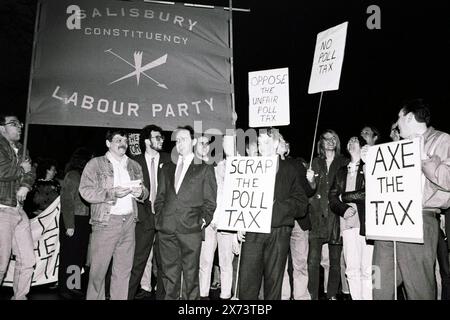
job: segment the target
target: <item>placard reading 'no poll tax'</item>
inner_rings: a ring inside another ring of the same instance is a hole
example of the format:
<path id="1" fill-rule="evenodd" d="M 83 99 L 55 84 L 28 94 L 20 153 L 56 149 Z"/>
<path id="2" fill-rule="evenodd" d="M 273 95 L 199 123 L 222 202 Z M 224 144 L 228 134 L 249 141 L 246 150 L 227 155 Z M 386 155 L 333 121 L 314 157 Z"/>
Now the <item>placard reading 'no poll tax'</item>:
<path id="1" fill-rule="evenodd" d="M 339 89 L 340 78 L 344 55 L 348 22 L 346 22 L 319 33 L 317 37 L 313 62 L 308 92 L 310 94 L 326 91 L 330 91 Z"/>
<path id="2" fill-rule="evenodd" d="M 249 127 L 281 126 L 290 124 L 289 103 L 289 79 L 288 68 L 281 68 L 261 71 L 249 72 Z"/>
<path id="3" fill-rule="evenodd" d="M 369 148 L 366 160 L 366 237 L 369 239 L 398 241 L 418 243 L 423 243 L 422 196 L 422 179 L 420 149 L 419 138 L 412 140 L 404 140 L 374 146 Z"/>
<path id="4" fill-rule="evenodd" d="M 223 195 L 223 202 L 217 205 L 221 207 L 218 225 L 219 230 L 245 231 L 263 233 L 270 233 L 271 227 L 275 180 L 278 157 L 274 157 L 231 157 L 227 159 Z"/>

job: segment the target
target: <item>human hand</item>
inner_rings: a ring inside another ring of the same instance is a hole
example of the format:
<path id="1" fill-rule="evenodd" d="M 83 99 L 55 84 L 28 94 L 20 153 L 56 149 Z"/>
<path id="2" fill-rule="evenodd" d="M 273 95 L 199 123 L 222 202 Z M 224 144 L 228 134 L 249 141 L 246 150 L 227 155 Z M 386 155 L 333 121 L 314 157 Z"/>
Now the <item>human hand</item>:
<path id="1" fill-rule="evenodd" d="M 370 146 L 368 145 L 366 145 L 361 148 L 361 159 L 365 164 L 366 162 L 366 160 L 368 152 Z"/>
<path id="2" fill-rule="evenodd" d="M 246 232 L 244 231 L 238 231 L 237 234 L 237 238 L 239 242 L 245 242 L 245 238 Z"/>
<path id="3" fill-rule="evenodd" d="M 120 187 L 114 187 L 114 196 L 117 198 L 121 198 L 126 196 L 132 192 L 133 191 L 129 188 L 126 188 L 118 186 Z"/>
<path id="4" fill-rule="evenodd" d="M 69 228 L 66 230 L 66 234 L 68 237 L 72 237 L 74 234 L 74 228 Z"/>
<path id="5" fill-rule="evenodd" d="M 143 190 L 142 185 L 138 187 L 132 187 L 131 189 L 131 193 L 133 197 L 138 198 L 142 195 Z"/>
<path id="6" fill-rule="evenodd" d="M 217 221 L 213 219 L 210 223 L 211 228 L 215 231 L 217 230 Z"/>
<path id="7" fill-rule="evenodd" d="M 307 169 L 306 176 L 306 177 L 308 181 L 308 182 L 312 183 L 314 180 L 315 172 L 311 169 Z"/>
<path id="8" fill-rule="evenodd" d="M 236 233 L 233 237 L 232 246 L 232 251 L 234 255 L 238 255 L 240 254 L 241 244 L 238 239 L 238 237 Z"/>
<path id="9" fill-rule="evenodd" d="M 20 187 L 17 192 L 16 194 L 16 198 L 18 202 L 22 203 L 24 202 L 29 191 L 30 190 L 26 187 Z"/>
<path id="10" fill-rule="evenodd" d="M 356 210 L 352 207 L 350 207 L 345 211 L 344 215 L 344 219 L 347 219 L 355 215 L 356 214 Z"/>
<path id="11" fill-rule="evenodd" d="M 25 173 L 29 173 L 30 172 L 32 167 L 31 162 L 29 159 L 25 159 L 27 160 L 22 161 L 20 165 L 24 171 Z"/>

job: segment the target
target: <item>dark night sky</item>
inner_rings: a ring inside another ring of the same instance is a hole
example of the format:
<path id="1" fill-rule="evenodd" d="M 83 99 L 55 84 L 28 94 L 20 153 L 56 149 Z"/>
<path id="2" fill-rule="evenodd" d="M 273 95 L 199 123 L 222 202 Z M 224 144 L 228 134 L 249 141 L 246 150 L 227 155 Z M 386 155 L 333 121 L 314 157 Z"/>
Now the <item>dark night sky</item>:
<path id="1" fill-rule="evenodd" d="M 378 127 L 386 139 L 392 121 L 396 119 L 400 103 L 407 98 L 422 97 L 432 104 L 432 124 L 439 129 L 449 132 L 447 111 L 450 104 L 450 66 L 448 62 L 450 51 L 450 1 L 368 1 L 362 0 L 280 1 L 233 0 L 234 7 L 251 9 L 250 13 L 237 12 L 233 14 L 234 32 L 234 59 L 236 102 L 238 117 L 237 127 L 246 129 L 248 125 L 248 111 L 247 72 L 274 68 L 289 67 L 290 81 L 291 126 L 280 128 L 293 147 L 293 154 L 309 159 L 316 115 L 320 94 L 308 95 L 307 91 L 315 42 L 317 33 L 348 20 L 349 22 L 344 62 L 339 90 L 324 93 L 319 129 L 332 128 L 336 130 L 344 143 L 353 135 L 358 134 L 364 124 L 372 124 Z M 2 0 L 0 6 L 0 72 L 1 108 L 9 111 L 13 110 L 23 118 L 26 109 L 35 7 L 36 0 Z M 33 157 L 48 155 L 64 163 L 75 147 L 84 144 L 97 148 L 97 153 L 103 153 L 104 128 L 68 127 L 31 125 L 29 148 Z M 366 10 L 371 3 L 381 7 L 381 30 L 369 30 L 366 26 L 367 15 Z M 228 1 L 205 1 L 188 1 L 189 2 L 228 5 Z"/>

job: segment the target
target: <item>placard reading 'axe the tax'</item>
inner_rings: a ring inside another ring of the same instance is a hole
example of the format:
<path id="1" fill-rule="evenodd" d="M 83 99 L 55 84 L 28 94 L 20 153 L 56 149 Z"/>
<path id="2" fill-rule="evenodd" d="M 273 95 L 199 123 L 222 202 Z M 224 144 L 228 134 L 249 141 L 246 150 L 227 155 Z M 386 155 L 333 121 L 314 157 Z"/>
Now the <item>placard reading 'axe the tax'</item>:
<path id="1" fill-rule="evenodd" d="M 288 68 L 281 68 L 261 71 L 249 72 L 249 127 L 281 126 L 290 124 L 289 103 L 289 79 Z"/>
<path id="2" fill-rule="evenodd" d="M 222 230 L 245 231 L 263 233 L 270 233 L 271 228 L 272 212 L 276 171 L 278 158 L 274 157 L 233 157 L 227 158 L 226 169 L 223 193 L 222 197 L 223 201 L 218 204 L 219 213 L 218 229 Z"/>
<path id="3" fill-rule="evenodd" d="M 405 140 L 372 146 L 368 151 L 365 168 L 366 186 L 366 237 L 369 239 L 398 241 L 418 243 L 423 243 L 422 195 L 422 179 L 420 149 L 419 138 L 412 140 Z"/>
<path id="4" fill-rule="evenodd" d="M 326 91 L 330 91 L 339 89 L 340 78 L 344 55 L 348 22 L 344 22 L 344 23 L 319 33 L 317 37 L 313 62 L 308 92 L 310 94 Z"/>

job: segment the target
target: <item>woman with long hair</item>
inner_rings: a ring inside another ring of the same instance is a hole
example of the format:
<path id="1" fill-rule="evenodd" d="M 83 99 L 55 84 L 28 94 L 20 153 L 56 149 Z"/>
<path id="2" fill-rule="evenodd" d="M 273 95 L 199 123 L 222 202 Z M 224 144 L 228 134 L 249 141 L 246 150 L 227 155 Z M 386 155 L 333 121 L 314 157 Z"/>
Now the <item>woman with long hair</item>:
<path id="1" fill-rule="evenodd" d="M 329 189 L 335 177 L 337 171 L 343 166 L 347 165 L 348 159 L 341 155 L 340 141 L 338 136 L 335 131 L 328 129 L 322 133 L 317 144 L 318 156 L 312 160 L 311 168 L 307 172 L 307 178 L 312 188 L 315 189 L 315 194 L 310 199 L 310 218 L 312 227 L 309 236 L 308 269 L 308 289 L 313 300 L 317 300 L 319 296 L 319 278 L 320 264 L 322 252 L 322 246 L 328 243 L 329 255 L 329 272 L 327 286 L 324 290 L 327 294 L 328 299 L 335 300 L 337 295 L 340 282 L 340 261 L 342 249 L 342 239 L 340 235 L 339 222 L 338 217 L 330 210 L 328 198 Z"/>

